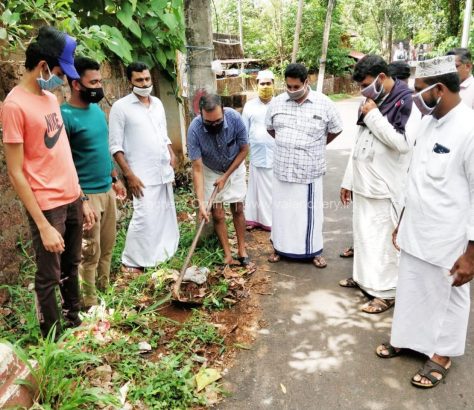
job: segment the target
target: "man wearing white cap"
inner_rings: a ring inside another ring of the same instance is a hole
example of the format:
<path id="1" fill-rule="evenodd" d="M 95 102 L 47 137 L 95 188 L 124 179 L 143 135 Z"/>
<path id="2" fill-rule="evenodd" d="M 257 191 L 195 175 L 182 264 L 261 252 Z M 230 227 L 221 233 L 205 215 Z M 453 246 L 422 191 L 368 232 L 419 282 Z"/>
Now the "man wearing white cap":
<path id="1" fill-rule="evenodd" d="M 446 375 L 451 365 L 451 357 L 464 355 L 470 306 L 469 281 L 474 277 L 474 119 L 471 109 L 461 102 L 459 81 L 453 56 L 446 56 L 420 62 L 416 71 L 414 103 L 425 116 L 421 122 L 410 168 L 405 198 L 405 207 L 398 227 L 394 233 L 394 244 L 401 248 L 399 275 L 391 339 L 390 343 L 384 343 L 377 348 L 376 352 L 379 357 L 388 358 L 399 355 L 404 347 L 420 352 L 429 357 L 423 368 L 418 371 L 411 381 L 416 387 L 429 388 L 436 386 Z"/>
<path id="2" fill-rule="evenodd" d="M 250 148 L 250 168 L 247 195 L 245 206 L 245 213 L 247 229 L 251 229 L 257 227 L 267 230 L 271 230 L 272 218 L 272 189 L 273 167 L 273 157 L 275 142 L 273 138 L 268 134 L 265 124 L 265 118 L 269 104 L 273 97 L 274 91 L 274 75 L 270 70 L 259 71 L 257 76 L 258 92 L 258 97 L 247 102 L 243 110 L 242 117 L 248 133 Z"/>

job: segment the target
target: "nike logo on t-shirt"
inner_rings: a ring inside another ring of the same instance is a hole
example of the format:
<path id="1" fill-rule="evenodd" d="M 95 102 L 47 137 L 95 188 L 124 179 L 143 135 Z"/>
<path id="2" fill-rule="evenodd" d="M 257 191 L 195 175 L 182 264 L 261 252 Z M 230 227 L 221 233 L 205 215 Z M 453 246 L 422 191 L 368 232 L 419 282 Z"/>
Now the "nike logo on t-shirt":
<path id="1" fill-rule="evenodd" d="M 65 123 L 59 124 L 59 119 L 56 113 L 52 113 L 45 116 L 47 128 L 45 132 L 44 139 L 45 144 L 48 149 L 52 149 L 58 140 Z M 48 136 L 48 132 L 50 133 L 55 130 L 56 130 L 52 136 Z"/>
<path id="2" fill-rule="evenodd" d="M 56 143 L 58 140 L 61 133 L 62 129 L 64 126 L 64 124 L 62 124 L 60 128 L 52 135 L 54 136 L 49 137 L 47 131 L 45 131 L 44 140 L 46 147 L 49 149 L 53 148 Z"/>

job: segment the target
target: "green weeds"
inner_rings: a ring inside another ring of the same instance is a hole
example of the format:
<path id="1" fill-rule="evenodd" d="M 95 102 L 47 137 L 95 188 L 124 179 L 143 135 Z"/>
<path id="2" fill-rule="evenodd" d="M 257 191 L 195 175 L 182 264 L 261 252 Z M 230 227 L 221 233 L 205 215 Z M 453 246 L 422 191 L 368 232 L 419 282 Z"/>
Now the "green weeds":
<path id="1" fill-rule="evenodd" d="M 28 252 L 29 244 L 22 242 L 19 247 L 24 256 L 20 282 L 15 286 L 4 286 L 10 292 L 8 315 L 0 315 L 0 338 L 11 343 L 20 359 L 29 365 L 38 390 L 34 410 L 62 410 L 103 408 L 112 409 L 123 407 L 119 402 L 121 387 L 128 386 L 127 401 L 136 409 L 184 409 L 196 406 L 205 406 L 207 402 L 206 390 L 197 391 L 195 376 L 204 362 L 208 366 L 225 351 L 224 339 L 204 312 L 195 310 L 187 321 L 182 324 L 163 317 L 159 311 L 169 300 L 170 296 L 163 283 L 153 278 L 151 270 L 139 275 L 129 277 L 119 272 L 121 255 L 130 218 L 130 209 L 125 207 L 123 217 L 119 223 L 116 246 L 113 255 L 113 269 L 116 277 L 107 291 L 100 295 L 106 320 L 111 326 L 105 334 L 106 339 L 102 340 L 96 336 L 94 325 L 99 318 L 85 318 L 83 328 L 67 331 L 55 342 L 53 333 L 47 339 L 41 339 L 35 314 L 33 290 L 28 290 L 28 285 L 33 282 L 35 268 L 34 261 Z M 176 198 L 177 211 L 191 215 L 186 222 L 180 224 L 181 241 L 177 254 L 160 268 L 181 269 L 183 263 L 194 236 L 195 226 L 191 194 L 181 188 Z M 212 236 L 201 243 L 193 257 L 192 264 L 212 268 L 221 263 L 222 253 L 216 237 Z M 227 291 L 226 281 L 221 281 L 211 287 L 211 295 L 205 303 L 208 309 L 221 309 L 224 305 L 222 299 Z M 145 341 L 152 347 L 152 353 L 144 354 L 138 344 Z M 104 381 L 95 374 L 105 367 L 111 372 Z M 220 389 L 214 384 L 211 388 L 214 392 Z M 37 361 L 34 367 L 29 360 Z M 28 384 L 27 380 L 18 383 Z"/>

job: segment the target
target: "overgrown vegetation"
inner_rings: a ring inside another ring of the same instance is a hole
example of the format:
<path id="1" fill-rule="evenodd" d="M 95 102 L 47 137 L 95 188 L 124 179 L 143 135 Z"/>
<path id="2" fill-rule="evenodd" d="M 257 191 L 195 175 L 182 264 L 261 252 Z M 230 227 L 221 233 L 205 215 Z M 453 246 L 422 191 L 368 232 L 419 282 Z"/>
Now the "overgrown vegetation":
<path id="1" fill-rule="evenodd" d="M 39 389 L 35 409 L 49 410 L 88 409 L 103 407 L 107 409 L 122 408 L 126 400 L 135 409 L 183 409 L 195 406 L 205 406 L 214 401 L 222 389 L 215 381 L 199 392 L 196 387 L 196 378 L 202 368 L 209 367 L 225 353 L 224 339 L 210 320 L 206 310 L 194 310 L 183 323 L 165 318 L 162 309 L 169 305 L 169 294 L 163 282 L 157 279 L 153 270 L 131 277 L 117 272 L 114 283 L 107 292 L 101 295 L 102 305 L 87 315 L 81 328 L 66 331 L 58 341 L 54 343 L 54 333 L 46 339 L 41 339 L 35 314 L 32 287 L 35 265 L 27 251 L 28 247 L 24 243 L 21 248 L 24 255 L 20 283 L 15 286 L 9 286 L 10 300 L 2 309 L 0 317 L 0 338 L 13 344 L 19 357 L 28 364 L 28 358 L 37 361 L 37 366 L 31 366 L 31 370 Z M 180 268 L 194 235 L 194 218 L 191 193 L 181 188 L 176 197 L 178 215 L 187 219 L 180 223 L 181 238 L 180 247 L 176 256 L 160 268 Z M 213 267 L 221 263 L 222 254 L 215 238 L 203 242 L 193 259 L 193 263 Z M 120 267 L 120 258 L 129 217 L 129 207 L 124 207 L 124 218 L 119 225 L 118 241 L 114 253 L 114 268 Z M 222 308 L 224 304 L 223 283 L 219 284 L 205 303 L 207 308 Z M 151 349 L 143 351 L 142 342 L 148 343 Z"/>

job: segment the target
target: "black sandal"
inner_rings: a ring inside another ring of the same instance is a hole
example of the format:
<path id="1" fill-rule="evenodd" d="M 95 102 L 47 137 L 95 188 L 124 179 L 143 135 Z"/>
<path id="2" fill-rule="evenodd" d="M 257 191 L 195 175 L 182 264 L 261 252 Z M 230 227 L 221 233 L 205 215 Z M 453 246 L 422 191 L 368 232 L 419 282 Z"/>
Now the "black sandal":
<path id="1" fill-rule="evenodd" d="M 400 355 L 401 353 L 401 349 L 398 350 L 394 347 L 388 342 L 384 342 L 376 348 L 375 352 L 378 357 L 385 359 L 396 357 Z M 385 354 L 384 355 L 381 351 L 385 350 L 389 353 Z"/>

